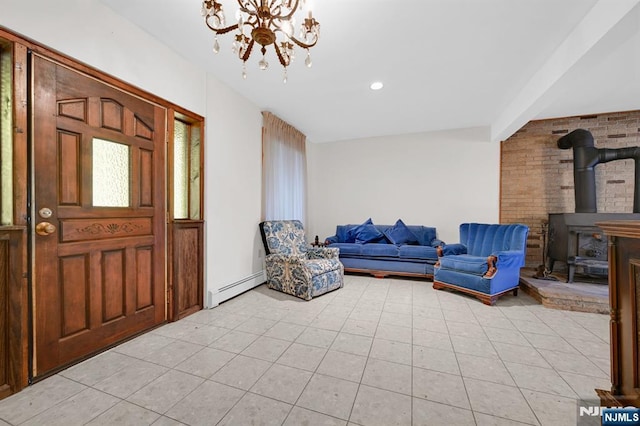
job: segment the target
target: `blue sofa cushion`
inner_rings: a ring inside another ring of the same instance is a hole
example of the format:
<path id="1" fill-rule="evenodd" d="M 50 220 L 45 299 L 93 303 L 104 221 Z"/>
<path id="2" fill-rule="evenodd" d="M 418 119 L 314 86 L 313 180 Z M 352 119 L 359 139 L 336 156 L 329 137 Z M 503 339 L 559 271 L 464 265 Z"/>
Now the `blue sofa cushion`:
<path id="1" fill-rule="evenodd" d="M 442 246 L 443 252 L 443 256 L 458 255 L 463 254 L 467 254 L 467 247 L 463 244 L 457 243 L 453 243 L 455 244 L 445 244 Z"/>
<path id="2" fill-rule="evenodd" d="M 351 238 L 350 233 L 352 226 L 346 225 L 338 225 L 336 229 L 336 234 L 335 236 L 338 240 L 334 242 L 343 243 L 352 243 L 356 242 L 354 237 L 351 241 L 350 238 Z"/>
<path id="3" fill-rule="evenodd" d="M 354 243 L 334 243 L 329 247 L 339 249 L 339 256 L 352 255 L 360 255 L 362 252 L 363 245 Z"/>
<path id="4" fill-rule="evenodd" d="M 392 244 L 366 244 L 362 246 L 362 250 L 361 254 L 364 256 L 379 257 L 399 257 L 399 248 Z"/>
<path id="5" fill-rule="evenodd" d="M 401 219 L 398 219 L 394 226 L 386 230 L 384 234 L 389 241 L 393 244 L 399 245 L 408 244 L 418 244 L 418 240 L 416 236 L 411 232 Z"/>
<path id="6" fill-rule="evenodd" d="M 356 238 L 358 233 L 364 228 L 369 225 L 374 225 L 370 217 L 366 221 L 359 225 L 351 227 L 347 232 L 346 238 L 343 242 L 356 242 Z"/>
<path id="7" fill-rule="evenodd" d="M 437 250 L 433 247 L 427 246 L 407 245 L 403 245 L 399 247 L 399 258 L 416 259 L 420 259 L 437 260 Z"/>
<path id="8" fill-rule="evenodd" d="M 364 244 L 369 243 L 376 242 L 384 238 L 384 236 L 372 223 L 371 225 L 359 226 L 355 234 L 355 242 L 359 244 Z"/>
<path id="9" fill-rule="evenodd" d="M 465 273 L 477 275 L 482 275 L 487 272 L 488 268 L 487 260 L 487 256 L 475 256 L 463 254 L 459 255 L 455 255 L 445 256 L 440 258 L 440 268 L 445 269 L 456 270 L 462 273 Z"/>
<path id="10" fill-rule="evenodd" d="M 436 228 L 432 227 L 419 226 L 413 225 L 407 225 L 407 227 L 416 237 L 418 241 L 418 245 L 435 247 L 443 243 L 436 238 Z"/>

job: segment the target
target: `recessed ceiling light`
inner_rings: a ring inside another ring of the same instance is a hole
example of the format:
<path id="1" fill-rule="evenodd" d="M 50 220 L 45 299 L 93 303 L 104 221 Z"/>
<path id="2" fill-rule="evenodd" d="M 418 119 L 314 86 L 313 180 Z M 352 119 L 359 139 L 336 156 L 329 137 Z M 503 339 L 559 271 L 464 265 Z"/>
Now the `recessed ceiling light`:
<path id="1" fill-rule="evenodd" d="M 373 82 L 370 86 L 371 89 L 374 90 L 378 90 L 382 89 L 384 85 L 383 84 L 382 82 L 376 81 L 378 82 Z"/>

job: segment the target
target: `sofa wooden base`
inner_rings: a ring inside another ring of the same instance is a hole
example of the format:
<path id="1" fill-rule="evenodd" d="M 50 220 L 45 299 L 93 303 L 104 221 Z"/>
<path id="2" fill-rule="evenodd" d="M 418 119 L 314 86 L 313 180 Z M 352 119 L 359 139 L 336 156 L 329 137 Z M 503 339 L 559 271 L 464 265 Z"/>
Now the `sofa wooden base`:
<path id="1" fill-rule="evenodd" d="M 502 292 L 491 295 L 455 285 L 441 282 L 435 280 L 432 287 L 437 290 L 448 288 L 469 294 L 474 296 L 487 305 L 494 305 L 498 298 L 503 295 L 512 291 L 514 296 L 517 296 L 519 286 L 502 291 Z"/>
<path id="2" fill-rule="evenodd" d="M 368 269 L 348 268 L 344 268 L 345 273 L 353 273 L 368 274 L 372 275 L 377 278 L 384 278 L 391 275 L 396 276 L 417 277 L 421 278 L 425 278 L 431 280 L 433 279 L 433 274 L 425 274 L 406 272 L 389 271 L 373 270 Z"/>

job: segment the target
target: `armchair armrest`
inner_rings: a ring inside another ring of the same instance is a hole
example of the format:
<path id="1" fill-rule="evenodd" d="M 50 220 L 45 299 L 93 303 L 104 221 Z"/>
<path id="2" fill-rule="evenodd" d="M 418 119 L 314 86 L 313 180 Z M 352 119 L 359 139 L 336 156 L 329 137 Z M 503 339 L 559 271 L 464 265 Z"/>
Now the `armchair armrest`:
<path id="1" fill-rule="evenodd" d="M 497 258 L 497 266 L 514 267 L 520 267 L 524 266 L 524 252 L 520 250 L 508 250 L 504 251 L 499 251 L 491 254 Z"/>
<path id="2" fill-rule="evenodd" d="M 312 247 L 309 247 L 307 252 L 310 259 L 339 259 L 339 249 L 337 248 Z"/>
<path id="3" fill-rule="evenodd" d="M 449 255 L 453 255 L 466 254 L 467 252 L 467 248 L 464 244 L 456 243 L 454 244 L 446 244 L 437 247 L 438 255 L 440 257 Z"/>
<path id="4" fill-rule="evenodd" d="M 435 238 L 431 241 L 430 246 L 435 248 L 444 246 L 445 244 L 445 242 L 439 239 Z"/>
<path id="5" fill-rule="evenodd" d="M 522 251 L 514 250 L 508 250 L 506 251 L 497 251 L 487 257 L 487 261 L 488 269 L 484 276 L 486 278 L 493 278 L 499 268 L 506 268 L 519 267 L 523 266 L 524 253 Z"/>

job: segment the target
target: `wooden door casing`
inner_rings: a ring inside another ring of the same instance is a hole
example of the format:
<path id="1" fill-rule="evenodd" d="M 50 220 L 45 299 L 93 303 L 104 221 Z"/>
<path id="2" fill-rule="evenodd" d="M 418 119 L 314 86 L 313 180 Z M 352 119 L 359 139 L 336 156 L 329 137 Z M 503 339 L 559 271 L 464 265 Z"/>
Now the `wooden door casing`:
<path id="1" fill-rule="evenodd" d="M 34 205 L 33 226 L 46 220 L 57 228 L 51 235 L 34 235 L 34 375 L 39 376 L 91 354 L 119 341 L 165 321 L 166 294 L 165 289 L 165 159 L 166 109 L 37 55 L 32 59 Z M 95 138 L 126 145 L 129 153 L 129 207 L 96 207 L 92 205 L 92 143 Z M 49 208 L 53 214 L 49 219 L 39 215 L 42 208 Z"/>

